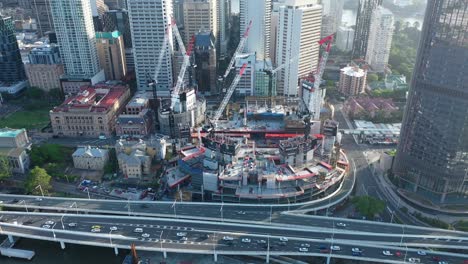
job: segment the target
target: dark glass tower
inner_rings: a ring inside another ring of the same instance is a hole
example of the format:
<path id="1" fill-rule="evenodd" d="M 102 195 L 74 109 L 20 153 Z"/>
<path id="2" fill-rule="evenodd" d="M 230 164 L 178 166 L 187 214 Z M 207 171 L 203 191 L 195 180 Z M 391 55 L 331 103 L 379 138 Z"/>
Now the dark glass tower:
<path id="1" fill-rule="evenodd" d="M 379 6 L 382 5 L 382 0 L 359 0 L 358 10 L 356 18 L 356 26 L 353 45 L 352 54 L 352 58 L 364 58 L 366 55 L 369 36 L 370 30 L 370 25 L 373 11 Z"/>
<path id="2" fill-rule="evenodd" d="M 402 128 L 397 156 L 394 171 L 406 188 L 420 194 L 424 197 L 435 202 L 445 203 L 459 199 L 466 202 L 466 196 L 468 192 L 468 8 L 468 2 L 464 0 L 429 0 L 422 32 L 422 36 Z"/>
<path id="3" fill-rule="evenodd" d="M 13 84 L 27 79 L 26 76 L 23 64 L 15 34 L 12 19 L 9 17 L 4 17 L 0 15 L 0 82 L 7 84 Z"/>

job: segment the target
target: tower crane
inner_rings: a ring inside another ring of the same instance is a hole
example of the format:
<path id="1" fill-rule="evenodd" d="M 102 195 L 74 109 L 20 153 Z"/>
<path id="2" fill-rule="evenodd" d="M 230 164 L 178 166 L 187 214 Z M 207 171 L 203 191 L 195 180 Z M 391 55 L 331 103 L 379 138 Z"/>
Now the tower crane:
<path id="1" fill-rule="evenodd" d="M 249 32 L 252 25 L 252 21 L 251 19 L 244 33 L 242 38 L 241 38 L 237 47 L 234 54 L 233 55 L 227 68 L 223 76 L 223 80 L 225 80 L 229 74 L 236 60 L 237 55 L 238 55 L 243 52 L 244 47 L 249 35 Z"/>
<path id="2" fill-rule="evenodd" d="M 300 53 L 298 53 L 292 58 L 286 62 L 280 65 L 276 68 L 272 70 L 273 69 L 265 69 L 264 72 L 268 75 L 269 79 L 268 88 L 268 95 L 270 103 L 269 107 L 271 108 L 273 103 L 273 81 L 274 75 L 278 72 L 283 69 L 290 64 L 298 60 L 300 56 Z M 312 48 L 308 48 L 304 50 L 304 52 L 314 49 Z"/>
<path id="3" fill-rule="evenodd" d="M 231 84 L 228 89 L 225 96 L 219 106 L 213 117 L 209 121 L 211 126 L 208 128 L 204 128 L 209 132 L 213 132 L 217 125 L 218 121 L 227 105 L 239 82 L 244 73 L 248 63 L 244 63 L 241 68 L 239 72 L 236 76 Z"/>
<path id="4" fill-rule="evenodd" d="M 320 85 L 325 68 L 334 38 L 334 34 L 321 39 L 318 43 L 321 48 L 326 43 L 325 51 L 322 56 L 319 62 L 318 68 L 313 76 L 314 87 L 313 88 L 315 92 L 318 92 L 320 88 Z M 305 136 L 307 139 L 310 135 L 311 129 L 311 117 L 315 114 L 311 109 L 314 104 L 321 104 L 323 99 L 324 99 L 322 95 L 319 96 L 315 96 L 313 100 L 311 95 L 310 97 L 309 95 L 307 103 L 303 101 L 305 108 L 306 115 L 304 119 L 305 125 Z"/>

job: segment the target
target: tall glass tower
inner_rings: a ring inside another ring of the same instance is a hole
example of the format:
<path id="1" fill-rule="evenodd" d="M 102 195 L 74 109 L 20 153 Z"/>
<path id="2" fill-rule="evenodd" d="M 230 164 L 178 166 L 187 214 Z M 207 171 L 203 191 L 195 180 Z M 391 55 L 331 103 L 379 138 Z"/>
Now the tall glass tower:
<path id="1" fill-rule="evenodd" d="M 464 0 L 429 0 L 428 2 L 419 50 L 403 123 L 394 171 L 406 188 L 421 195 L 434 202 L 447 203 L 456 199 L 464 199 L 468 193 L 468 8 L 468 2 Z"/>

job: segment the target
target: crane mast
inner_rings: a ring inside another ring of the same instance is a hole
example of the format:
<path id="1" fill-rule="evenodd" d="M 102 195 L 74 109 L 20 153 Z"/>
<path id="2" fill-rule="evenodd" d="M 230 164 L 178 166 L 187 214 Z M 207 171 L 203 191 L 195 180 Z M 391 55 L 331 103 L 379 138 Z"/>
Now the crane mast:
<path id="1" fill-rule="evenodd" d="M 239 72 L 234 79 L 227 91 L 226 94 L 221 103 L 215 114 L 211 120 L 212 125 L 216 127 L 218 121 L 227 105 L 239 82 L 244 73 L 248 63 L 244 63 L 241 68 Z"/>
<path id="2" fill-rule="evenodd" d="M 190 63 L 190 56 L 193 49 L 195 38 L 193 35 L 191 39 L 187 50 L 186 50 L 176 23 L 173 23 L 173 30 L 175 34 L 177 42 L 178 42 L 180 50 L 184 56 L 183 65 L 182 63 L 181 69 L 178 76 L 176 85 L 175 86 L 171 93 L 171 104 L 170 108 L 172 111 L 178 99 L 179 95 L 180 89 L 182 86 L 184 79 L 185 74 L 188 67 Z"/>
<path id="3" fill-rule="evenodd" d="M 226 79 L 230 72 L 230 71 L 234 64 L 236 60 L 237 55 L 238 55 L 243 52 L 244 47 L 249 35 L 249 32 L 252 25 L 252 20 L 251 20 L 242 37 L 235 52 L 232 57 L 230 62 L 223 76 L 223 79 Z"/>

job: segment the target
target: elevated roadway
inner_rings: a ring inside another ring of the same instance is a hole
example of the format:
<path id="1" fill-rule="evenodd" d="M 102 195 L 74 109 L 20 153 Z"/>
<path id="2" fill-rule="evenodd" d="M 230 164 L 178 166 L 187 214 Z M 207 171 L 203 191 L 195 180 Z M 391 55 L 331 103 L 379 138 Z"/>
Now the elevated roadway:
<path id="1" fill-rule="evenodd" d="M 427 263 L 435 258 L 452 263 L 463 263 L 468 257 L 465 250 L 464 254 L 439 251 L 432 251 L 426 248 L 438 247 L 437 243 L 442 243 L 442 241 L 413 235 L 405 235 L 403 239 L 394 237 L 390 234 L 378 233 L 369 234 L 345 230 L 323 230 L 316 228 L 315 230 L 283 225 L 280 229 L 276 224 L 236 223 L 210 222 L 194 220 L 122 216 L 116 219 L 114 216 L 37 213 L 8 212 L 0 212 L 0 233 L 11 236 L 25 237 L 42 240 L 57 241 L 64 249 L 66 243 L 80 244 L 114 248 L 117 253 L 119 248 L 128 248 L 134 243 L 138 250 L 157 251 L 161 252 L 165 255 L 171 252 L 180 253 L 213 254 L 215 259 L 220 255 L 263 255 L 267 257 L 279 255 L 304 256 L 314 256 L 364 260 L 373 262 L 390 263 L 404 263 L 416 258 L 423 263 Z M 455 238 L 466 244 L 468 237 L 461 235 Z M 357 245 L 362 252 L 353 255 L 352 249 Z M 331 246 L 339 246 L 340 250 L 328 251 Z M 93 227 L 99 226 L 99 232 L 90 232 Z M 392 255 L 387 256 L 383 254 L 384 249 L 390 251 Z M 226 241 L 225 236 L 231 237 L 232 241 Z M 417 254 L 424 249 L 425 255 Z M 137 232 L 136 228 L 140 228 L 142 232 Z M 459 247 L 468 250 L 464 245 Z"/>

